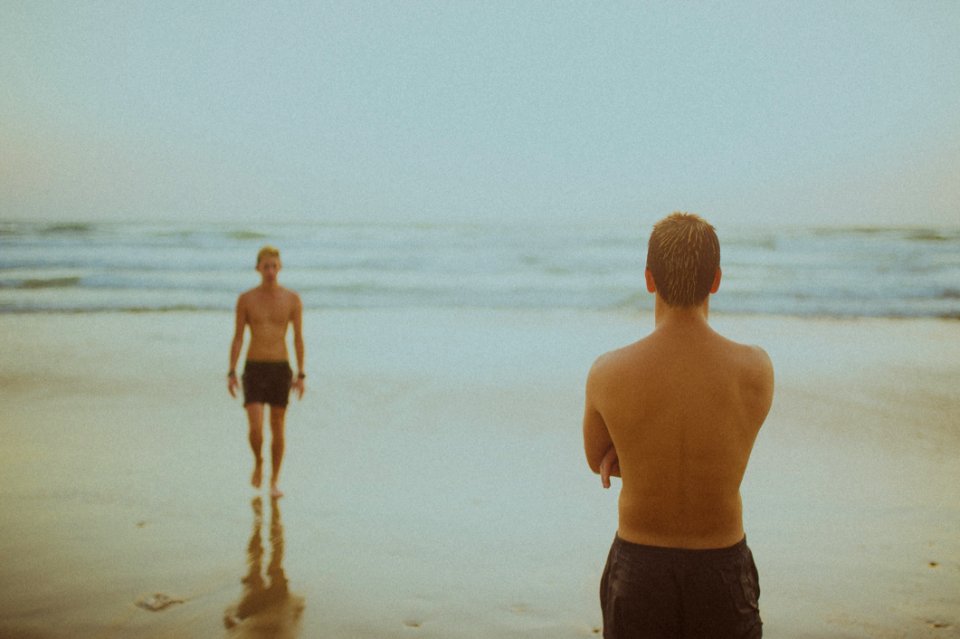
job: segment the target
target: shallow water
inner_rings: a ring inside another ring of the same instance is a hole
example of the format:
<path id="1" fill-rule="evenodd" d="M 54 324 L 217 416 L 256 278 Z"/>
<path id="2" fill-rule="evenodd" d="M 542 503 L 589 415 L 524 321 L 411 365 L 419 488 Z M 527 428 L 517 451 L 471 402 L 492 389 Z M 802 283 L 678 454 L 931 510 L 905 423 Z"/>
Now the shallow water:
<path id="1" fill-rule="evenodd" d="M 198 224 L 57 224 L 0 222 L 0 312 L 54 312 L 183 310 L 230 310 L 240 292 L 259 283 L 253 265 L 258 248 L 267 242 L 282 248 L 285 268 L 281 281 L 301 293 L 306 309 L 353 308 L 652 309 L 652 300 L 642 286 L 648 229 L 581 226 L 298 224 L 229 227 Z M 724 282 L 711 303 L 713 310 L 795 316 L 960 317 L 960 229 L 912 228 L 812 228 L 720 229 Z"/>

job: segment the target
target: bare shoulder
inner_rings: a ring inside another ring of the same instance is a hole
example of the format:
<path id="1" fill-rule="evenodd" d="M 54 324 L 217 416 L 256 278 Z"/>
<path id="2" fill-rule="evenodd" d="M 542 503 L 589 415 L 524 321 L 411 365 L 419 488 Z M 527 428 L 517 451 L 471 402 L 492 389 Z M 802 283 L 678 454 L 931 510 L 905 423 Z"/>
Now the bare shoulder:
<path id="1" fill-rule="evenodd" d="M 255 287 L 245 291 L 238 296 L 238 301 L 244 301 L 244 302 L 248 301 L 252 298 L 255 297 L 258 292 L 259 288 Z"/>
<path id="2" fill-rule="evenodd" d="M 757 395 L 761 402 L 769 408 L 769 402 L 773 394 L 774 380 L 774 373 L 771 359 L 764 349 L 755 345 L 740 345 L 741 365 L 744 380 L 747 384 Z"/>
<path id="3" fill-rule="evenodd" d="M 587 388 L 589 393 L 591 389 L 596 390 L 601 383 L 601 379 L 605 377 L 609 368 L 611 367 L 615 358 L 616 351 L 611 351 L 598 356 L 594 361 L 589 371 L 587 381 Z"/>
<path id="4" fill-rule="evenodd" d="M 635 368 L 637 363 L 642 357 L 644 339 L 605 353 L 596 358 L 589 373 L 589 379 L 595 383 L 610 377 L 615 377 L 626 368 Z"/>
<path id="5" fill-rule="evenodd" d="M 255 294 L 256 289 L 250 289 L 238 295 L 237 302 L 237 308 L 240 309 L 247 307 L 250 303 Z"/>
<path id="6" fill-rule="evenodd" d="M 292 312 L 296 312 L 302 308 L 302 302 L 298 293 L 292 290 L 284 288 L 283 291 L 283 305 Z"/>
<path id="7" fill-rule="evenodd" d="M 629 345 L 604 353 L 596 358 L 591 369 L 591 373 L 601 373 L 612 368 L 615 368 L 622 363 L 627 356 L 630 350 L 633 345 Z"/>
<path id="8" fill-rule="evenodd" d="M 772 363 L 766 351 L 761 347 L 756 345 L 746 344 L 734 341 L 717 333 L 716 335 L 722 340 L 725 349 L 738 360 L 742 363 L 745 368 L 758 370 L 767 368 L 772 369 Z"/>
<path id="9" fill-rule="evenodd" d="M 768 354 L 762 347 L 755 345 L 743 345 L 745 352 L 745 356 L 749 362 L 750 368 L 758 375 L 763 377 L 772 376 L 773 370 L 772 362 Z"/>

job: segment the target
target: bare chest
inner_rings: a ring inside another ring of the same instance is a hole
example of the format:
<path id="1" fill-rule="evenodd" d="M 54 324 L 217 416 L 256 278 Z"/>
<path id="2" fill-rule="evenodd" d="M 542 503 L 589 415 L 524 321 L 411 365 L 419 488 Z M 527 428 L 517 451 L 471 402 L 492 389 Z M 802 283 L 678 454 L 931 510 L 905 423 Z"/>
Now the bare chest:
<path id="1" fill-rule="evenodd" d="M 251 299 L 247 309 L 247 321 L 253 328 L 262 327 L 271 327 L 282 328 L 286 326 L 290 320 L 292 311 L 292 306 L 286 299 L 267 296 L 256 296 Z"/>

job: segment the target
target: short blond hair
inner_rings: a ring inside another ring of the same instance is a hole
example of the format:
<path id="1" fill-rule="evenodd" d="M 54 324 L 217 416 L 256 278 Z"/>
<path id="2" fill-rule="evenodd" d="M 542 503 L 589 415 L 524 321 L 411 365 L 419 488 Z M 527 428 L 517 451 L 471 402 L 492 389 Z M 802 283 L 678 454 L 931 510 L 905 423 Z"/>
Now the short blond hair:
<path id="1" fill-rule="evenodd" d="M 697 306 L 705 300 L 709 293 L 720 264 L 720 246 L 714 227 L 697 215 L 680 212 L 675 212 L 655 224 L 649 239 L 646 267 L 651 272 L 659 294 L 668 305 L 676 307 Z"/>
<path id="2" fill-rule="evenodd" d="M 257 255 L 257 260 L 256 265 L 259 266 L 261 262 L 264 258 L 271 257 L 275 257 L 280 260 L 280 251 L 276 247 L 269 245 L 264 245 L 259 251 Z"/>

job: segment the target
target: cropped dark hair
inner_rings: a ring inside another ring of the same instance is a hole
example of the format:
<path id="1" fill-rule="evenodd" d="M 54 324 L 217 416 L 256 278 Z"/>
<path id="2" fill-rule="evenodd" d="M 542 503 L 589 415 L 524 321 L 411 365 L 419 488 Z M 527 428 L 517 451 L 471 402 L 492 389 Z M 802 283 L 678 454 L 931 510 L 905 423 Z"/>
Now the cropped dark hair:
<path id="1" fill-rule="evenodd" d="M 651 272 L 659 294 L 668 305 L 676 307 L 686 307 L 700 305 L 710 292 L 720 260 L 720 246 L 714 227 L 698 216 L 693 214 L 676 212 L 656 223 L 649 239 L 646 266 Z"/>

